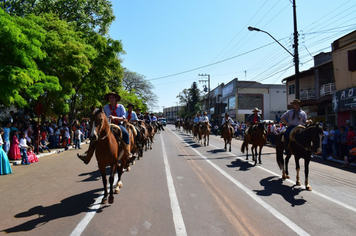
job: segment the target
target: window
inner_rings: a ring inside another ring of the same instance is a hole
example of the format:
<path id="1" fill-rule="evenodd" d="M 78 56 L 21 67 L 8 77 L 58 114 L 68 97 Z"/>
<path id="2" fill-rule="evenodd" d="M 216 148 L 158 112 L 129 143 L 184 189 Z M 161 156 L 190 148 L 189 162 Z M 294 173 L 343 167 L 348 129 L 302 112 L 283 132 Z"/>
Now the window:
<path id="1" fill-rule="evenodd" d="M 276 91 L 276 93 L 279 93 L 279 91 Z"/>
<path id="2" fill-rule="evenodd" d="M 351 71 L 356 71 L 356 50 L 351 50 L 353 51 L 348 51 L 348 70 Z"/>
<path id="3" fill-rule="evenodd" d="M 295 84 L 291 84 L 293 85 L 289 85 L 289 95 L 295 94 Z"/>

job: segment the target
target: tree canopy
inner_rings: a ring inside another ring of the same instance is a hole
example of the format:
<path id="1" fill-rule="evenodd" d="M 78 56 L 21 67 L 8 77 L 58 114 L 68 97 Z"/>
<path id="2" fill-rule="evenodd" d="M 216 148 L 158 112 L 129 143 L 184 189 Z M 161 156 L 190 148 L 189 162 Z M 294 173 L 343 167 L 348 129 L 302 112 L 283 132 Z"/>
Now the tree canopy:
<path id="1" fill-rule="evenodd" d="M 201 107 L 201 92 L 198 87 L 195 81 L 190 88 L 188 89 L 184 89 L 181 93 L 180 91 L 179 95 L 176 97 L 179 98 L 180 103 L 183 107 L 182 111 L 181 112 L 181 117 L 186 117 L 186 116 L 190 117 L 195 116 L 197 112 L 201 112 L 202 108 Z"/>
<path id="2" fill-rule="evenodd" d="M 98 106 L 106 103 L 103 98 L 106 93 L 113 91 L 121 94 L 123 106 L 131 103 L 146 110 L 147 105 L 152 105 L 158 100 L 152 92 L 153 86 L 139 74 L 122 68 L 120 56 L 125 53 L 121 41 L 110 38 L 107 34 L 110 25 L 115 18 L 113 14 L 111 1 L 105 0 L 22 0 L 2 0 L 0 5 L 0 80 L 1 104 L 6 107 L 13 105 L 19 108 L 26 107 L 34 107 L 39 101 L 45 108 L 44 115 L 49 116 L 63 114 L 69 114 L 70 121 L 81 116 L 87 116 L 91 106 Z M 132 84 L 131 79 L 136 86 L 127 86 Z"/>

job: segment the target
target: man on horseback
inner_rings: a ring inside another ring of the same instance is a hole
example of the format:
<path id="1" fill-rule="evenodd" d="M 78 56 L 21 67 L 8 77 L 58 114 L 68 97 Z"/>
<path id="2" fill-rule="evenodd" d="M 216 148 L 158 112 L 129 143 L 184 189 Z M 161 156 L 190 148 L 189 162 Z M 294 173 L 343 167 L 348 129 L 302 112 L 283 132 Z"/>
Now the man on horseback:
<path id="1" fill-rule="evenodd" d="M 129 135 L 126 129 L 122 124 L 126 117 L 125 116 L 125 109 L 123 105 L 117 103 L 121 100 L 121 96 L 117 94 L 114 92 L 110 92 L 104 96 L 104 99 L 108 101 L 109 103 L 103 109 L 108 119 L 119 126 L 122 132 L 123 143 L 124 155 L 126 155 L 130 158 L 132 155 L 129 151 Z M 77 154 L 78 158 L 82 160 L 85 164 L 89 163 L 93 155 L 95 149 L 96 143 L 95 141 L 91 142 L 89 148 L 83 155 Z"/>
<path id="2" fill-rule="evenodd" d="M 261 116 L 257 113 L 261 111 L 256 107 L 252 112 L 254 113 L 250 115 L 249 115 L 246 121 L 248 127 L 245 132 L 248 136 L 248 142 L 249 140 L 250 142 L 253 131 L 253 127 L 254 125 L 259 123 L 261 119 Z"/>
<path id="3" fill-rule="evenodd" d="M 223 130 L 226 126 L 226 128 L 230 128 L 231 130 L 232 135 L 234 132 L 234 130 L 232 126 L 230 125 L 233 123 L 234 123 L 232 119 L 230 118 L 228 113 L 225 113 L 225 117 L 222 120 L 222 124 L 220 128 L 221 136 L 222 139 L 223 137 Z"/>
<path id="4" fill-rule="evenodd" d="M 288 151 L 289 147 L 289 136 L 291 132 L 292 129 L 299 125 L 305 125 L 307 121 L 307 114 L 303 111 L 300 108 L 301 104 L 302 104 L 300 100 L 298 99 L 294 99 L 294 101 L 290 103 L 293 105 L 293 109 L 287 110 L 281 117 L 281 121 L 285 123 L 288 127 L 285 132 L 284 139 L 285 156 L 286 155 L 290 153 Z"/>
<path id="5" fill-rule="evenodd" d="M 152 123 L 157 125 L 157 127 L 159 130 L 163 130 L 164 132 L 164 129 L 162 125 L 161 125 L 159 121 L 158 123 L 157 117 L 153 114 L 155 113 L 151 113 L 150 115 L 151 117 L 150 118 Z"/>
<path id="6" fill-rule="evenodd" d="M 138 120 L 144 120 L 144 116 L 141 112 L 141 110 L 138 106 L 136 109 L 136 113 Z"/>
<path id="7" fill-rule="evenodd" d="M 137 142 L 139 142 L 140 136 L 140 132 L 138 128 L 137 127 L 138 123 L 138 119 L 137 114 L 133 111 L 134 107 L 134 105 L 130 103 L 127 106 L 128 112 L 127 110 L 125 117 L 126 115 L 126 117 L 129 122 L 129 123 L 134 124 L 135 127 L 137 132 L 136 139 Z"/>
<path id="8" fill-rule="evenodd" d="M 200 122 L 203 123 L 207 123 L 208 127 L 212 127 L 211 126 L 209 123 L 209 119 L 207 115 L 207 114 L 206 110 L 203 114 L 204 115 L 200 117 Z"/>

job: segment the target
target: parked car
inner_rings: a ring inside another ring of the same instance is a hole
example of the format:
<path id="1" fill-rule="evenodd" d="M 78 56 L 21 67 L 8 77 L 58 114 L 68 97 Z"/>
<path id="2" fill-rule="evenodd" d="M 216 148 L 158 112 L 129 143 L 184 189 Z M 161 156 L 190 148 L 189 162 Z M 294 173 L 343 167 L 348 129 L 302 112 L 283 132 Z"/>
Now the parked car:
<path id="1" fill-rule="evenodd" d="M 162 125 L 166 126 L 167 124 L 166 118 L 158 118 L 158 121 L 161 122 Z"/>

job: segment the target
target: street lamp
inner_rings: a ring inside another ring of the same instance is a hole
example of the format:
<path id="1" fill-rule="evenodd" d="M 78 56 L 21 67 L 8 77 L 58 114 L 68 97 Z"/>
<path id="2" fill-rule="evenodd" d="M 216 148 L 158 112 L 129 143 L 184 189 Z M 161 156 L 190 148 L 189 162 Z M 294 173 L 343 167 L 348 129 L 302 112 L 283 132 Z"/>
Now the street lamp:
<path id="1" fill-rule="evenodd" d="M 208 74 L 198 74 L 198 76 L 206 76 L 209 78 L 207 79 L 202 79 L 198 81 L 200 82 L 206 82 L 207 80 L 208 84 L 208 115 L 210 115 L 210 75 Z"/>
<path id="2" fill-rule="evenodd" d="M 277 40 L 270 34 L 267 32 L 263 30 L 253 27 L 249 26 L 248 29 L 248 30 L 262 32 L 267 34 L 281 46 L 291 55 L 293 56 L 295 65 L 295 88 L 296 92 L 295 97 L 297 99 L 299 99 L 299 93 L 300 95 L 299 88 L 299 63 L 298 44 L 298 33 L 297 28 L 296 11 L 296 7 L 295 0 L 293 0 L 293 11 L 294 31 L 294 54 L 293 54 L 287 49 Z"/>

